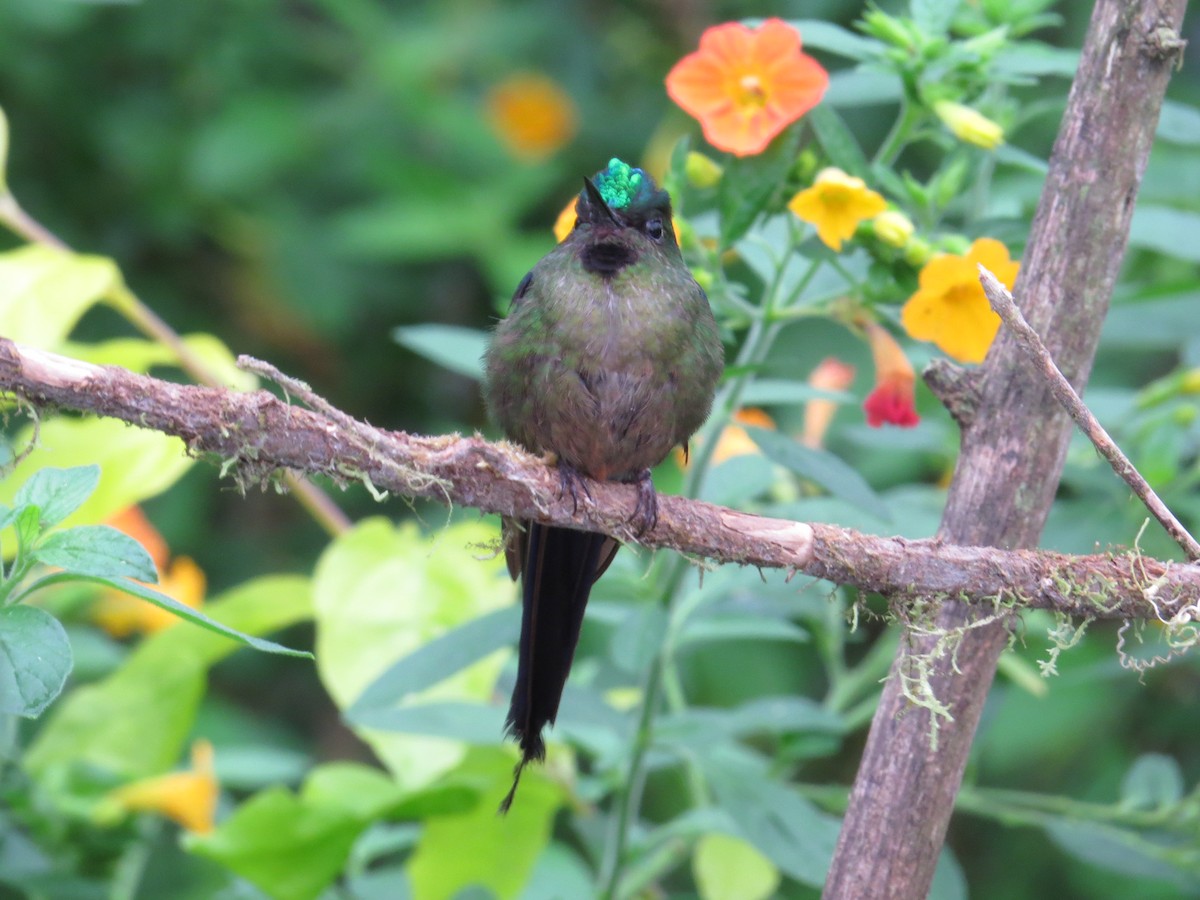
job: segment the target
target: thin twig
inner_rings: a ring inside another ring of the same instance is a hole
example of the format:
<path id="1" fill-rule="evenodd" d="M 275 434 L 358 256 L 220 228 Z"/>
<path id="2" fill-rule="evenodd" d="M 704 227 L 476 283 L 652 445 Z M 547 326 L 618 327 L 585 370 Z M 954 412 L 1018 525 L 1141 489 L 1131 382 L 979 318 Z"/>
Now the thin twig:
<path id="1" fill-rule="evenodd" d="M 1011 294 L 992 273 L 980 264 L 980 281 L 990 304 L 1008 327 L 1021 348 L 1036 365 L 1057 399 L 1100 453 L 1110 464 L 1115 473 L 1125 481 L 1154 517 L 1180 546 L 1191 561 L 1200 560 L 1200 545 L 1171 512 L 1086 406 L 1057 366 L 1037 333 L 1028 323 L 1017 307 Z"/>

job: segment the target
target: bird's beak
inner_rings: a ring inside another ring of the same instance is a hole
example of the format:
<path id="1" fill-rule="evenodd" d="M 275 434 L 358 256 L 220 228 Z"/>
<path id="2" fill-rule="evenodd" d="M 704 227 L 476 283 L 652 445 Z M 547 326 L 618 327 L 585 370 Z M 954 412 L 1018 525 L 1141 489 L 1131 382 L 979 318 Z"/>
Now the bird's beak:
<path id="1" fill-rule="evenodd" d="M 619 225 L 621 224 L 616 215 L 606 202 L 598 189 L 590 179 L 586 177 L 584 178 L 585 190 L 588 195 L 590 201 L 598 210 L 602 210 L 614 224 Z"/>

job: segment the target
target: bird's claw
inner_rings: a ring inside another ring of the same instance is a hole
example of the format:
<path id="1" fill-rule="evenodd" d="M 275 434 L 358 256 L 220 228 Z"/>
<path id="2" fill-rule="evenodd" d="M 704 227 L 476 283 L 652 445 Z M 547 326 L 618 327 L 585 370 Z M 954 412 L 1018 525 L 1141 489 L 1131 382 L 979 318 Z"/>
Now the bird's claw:
<path id="1" fill-rule="evenodd" d="M 581 494 L 591 503 L 592 496 L 581 473 L 573 467 L 560 461 L 557 467 L 560 484 L 560 498 L 569 495 L 572 501 L 574 515 L 578 512 Z"/>
<path id="2" fill-rule="evenodd" d="M 640 536 L 651 530 L 656 526 L 658 518 L 657 503 L 657 495 L 653 483 L 649 468 L 641 470 L 636 481 L 637 493 L 637 500 L 633 514 L 629 521 L 634 533 Z"/>

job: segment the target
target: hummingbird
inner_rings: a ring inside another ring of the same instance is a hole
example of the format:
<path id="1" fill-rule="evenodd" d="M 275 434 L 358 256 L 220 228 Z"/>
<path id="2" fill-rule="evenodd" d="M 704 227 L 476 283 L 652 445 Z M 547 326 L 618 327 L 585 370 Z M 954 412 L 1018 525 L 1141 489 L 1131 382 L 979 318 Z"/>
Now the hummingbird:
<path id="1" fill-rule="evenodd" d="M 636 484 L 636 502 L 629 521 L 634 534 L 643 534 L 657 523 L 657 497 L 649 471 L 677 445 L 684 446 L 708 416 L 724 363 L 723 345 L 706 295 L 683 260 L 673 228 L 670 196 L 646 173 L 615 158 L 584 185 L 577 199 L 575 228 L 518 283 L 507 317 L 496 327 L 485 354 L 485 398 L 491 416 L 509 439 L 555 462 L 562 496 L 570 496 L 575 507 L 588 495 L 585 478 Z M 577 644 L 590 590 L 611 562 L 620 544 L 606 535 L 525 521 L 504 521 L 504 544 L 509 573 L 522 582 L 522 614 L 517 677 L 506 721 L 506 730 L 522 751 L 511 789 L 499 808 L 504 814 L 512 803 L 525 764 L 544 758 L 543 727 L 554 723 Z"/>

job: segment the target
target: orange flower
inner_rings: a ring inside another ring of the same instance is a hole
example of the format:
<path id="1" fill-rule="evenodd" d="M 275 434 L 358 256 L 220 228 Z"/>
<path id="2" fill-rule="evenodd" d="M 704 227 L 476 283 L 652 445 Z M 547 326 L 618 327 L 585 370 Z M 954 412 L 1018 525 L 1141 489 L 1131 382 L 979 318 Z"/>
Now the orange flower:
<path id="1" fill-rule="evenodd" d="M 176 822 L 189 831 L 202 834 L 213 831 L 219 789 L 213 765 L 213 747 L 208 740 L 197 740 L 192 749 L 192 769 L 139 780 L 110 792 L 106 798 L 109 806 L 126 812 L 143 811 L 155 812 Z"/>
<path id="2" fill-rule="evenodd" d="M 869 427 L 879 427 L 885 423 L 912 428 L 920 422 L 916 411 L 914 390 L 915 376 L 913 368 L 900 346 L 887 330 L 876 323 L 867 323 L 865 327 L 876 370 L 876 386 L 867 397 L 863 405 Z"/>
<path id="3" fill-rule="evenodd" d="M 838 405 L 837 401 L 826 398 L 817 398 L 808 401 L 805 406 L 801 441 L 804 445 L 814 448 L 822 447 L 824 436 L 835 414 Z M 809 385 L 815 389 L 829 391 L 845 391 L 851 384 L 856 374 L 853 366 L 833 357 L 826 357 L 811 373 L 808 380 Z"/>
<path id="4" fill-rule="evenodd" d="M 788 207 L 799 219 L 814 225 L 820 240 L 835 251 L 840 251 L 843 242 L 853 236 L 859 224 L 886 211 L 886 202 L 881 195 L 867 187 L 863 179 L 852 176 L 837 168 L 826 168 L 819 173 L 811 187 L 795 195 L 788 203 Z"/>
<path id="5" fill-rule="evenodd" d="M 183 556 L 170 560 L 166 542 L 137 506 L 133 506 L 110 518 L 106 523 L 137 539 L 149 552 L 159 573 L 159 582 L 151 587 L 194 609 L 201 608 L 205 594 L 206 580 L 203 570 L 190 558 Z M 175 614 L 145 600 L 117 590 L 111 590 L 104 593 L 90 611 L 91 618 L 103 629 L 114 637 L 123 638 L 135 633 L 150 634 L 175 624 L 180 620 Z"/>
<path id="6" fill-rule="evenodd" d="M 1019 262 L 1011 260 L 1008 250 L 1002 243 L 990 238 L 980 238 L 973 243 L 965 255 L 944 254 L 936 256 L 926 263 L 919 274 L 919 288 L 904 305 L 901 315 L 902 325 L 914 339 L 934 342 L 943 352 L 962 362 L 979 363 L 984 359 L 1001 322 L 989 305 L 979 280 L 978 265 L 983 264 L 1011 291 L 1019 270 Z"/>
<path id="7" fill-rule="evenodd" d="M 666 77 L 667 93 L 682 109 L 700 121 L 706 140 L 715 147 L 741 157 L 761 153 L 779 133 L 819 103 L 828 85 L 828 74 L 816 61 L 802 52 L 800 33 L 779 19 L 771 18 L 755 30 L 734 22 L 708 28 L 701 37 L 699 50 L 681 59 Z"/>
<path id="8" fill-rule="evenodd" d="M 577 131 L 578 119 L 572 99 L 553 81 L 542 74 L 520 73 L 511 76 L 492 88 L 486 99 L 486 112 L 494 132 L 517 158 L 532 162 L 543 160 L 568 143 Z"/>

